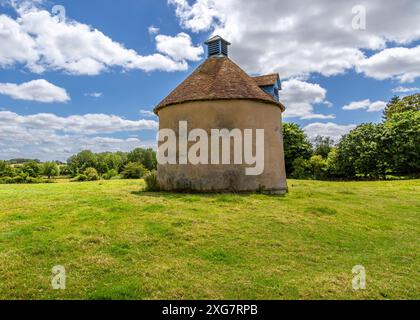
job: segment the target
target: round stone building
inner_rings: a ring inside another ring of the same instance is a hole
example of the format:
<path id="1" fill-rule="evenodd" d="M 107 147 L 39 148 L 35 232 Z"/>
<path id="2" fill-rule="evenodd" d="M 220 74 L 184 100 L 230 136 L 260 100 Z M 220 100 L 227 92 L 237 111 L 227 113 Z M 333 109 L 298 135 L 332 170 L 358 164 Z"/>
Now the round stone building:
<path id="1" fill-rule="evenodd" d="M 258 77 L 251 77 L 232 61 L 228 57 L 228 42 L 217 35 L 207 41 L 208 51 L 208 58 L 183 82 L 154 109 L 159 118 L 160 130 L 169 129 L 173 131 L 177 139 L 176 150 L 171 161 L 158 164 L 158 180 L 162 190 L 173 191 L 219 192 L 240 192 L 259 191 L 278 194 L 287 192 L 287 185 L 284 158 L 282 127 L 282 113 L 286 108 L 279 102 L 278 93 L 281 88 L 279 75 L 275 74 Z M 199 129 L 202 135 L 185 136 L 181 123 L 190 130 Z M 212 132 L 224 132 L 219 140 L 213 139 Z M 199 140 L 206 149 L 191 149 Z M 198 152 L 193 162 L 185 153 Z M 248 160 L 257 158 L 264 163 L 251 164 Z M 169 153 L 158 149 L 158 159 Z M 242 137 L 235 138 L 233 133 L 242 133 Z M 168 141 L 161 137 L 159 146 Z M 226 140 L 222 139 L 227 133 L 231 134 Z M 259 165 L 259 170 L 254 170 L 248 170 Z M 203 161 L 196 161 L 197 156 Z"/>

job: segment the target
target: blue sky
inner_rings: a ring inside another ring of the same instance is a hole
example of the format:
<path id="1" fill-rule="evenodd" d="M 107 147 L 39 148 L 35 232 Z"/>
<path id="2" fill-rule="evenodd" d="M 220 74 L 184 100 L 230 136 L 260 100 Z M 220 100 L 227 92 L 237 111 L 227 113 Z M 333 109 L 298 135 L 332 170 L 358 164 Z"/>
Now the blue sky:
<path id="1" fill-rule="evenodd" d="M 110 1 L 8 1 L 2 0 L 0 11 L 0 159 L 23 157 L 64 160 L 72 154 L 86 148 L 96 151 L 126 151 L 138 146 L 154 146 L 158 118 L 147 113 L 205 59 L 205 53 L 201 48 L 205 40 L 213 34 L 220 34 L 232 42 L 230 57 L 252 75 L 279 72 L 283 82 L 282 101 L 288 109 L 284 120 L 300 123 L 312 138 L 317 134 L 329 135 L 336 139 L 359 123 L 381 121 L 383 104 L 396 94 L 404 95 L 420 92 L 420 10 L 418 1 L 387 2 L 366 1 L 366 29 L 352 30 L 353 6 L 364 1 L 339 1 L 332 6 L 323 1 L 315 1 L 306 10 L 282 0 L 268 0 L 265 9 L 261 9 L 257 1 L 178 0 L 144 1 L 134 0 Z M 65 7 L 65 21 L 61 21 L 51 10 L 56 4 Z M 392 23 L 387 17 L 391 14 L 397 17 Z"/>

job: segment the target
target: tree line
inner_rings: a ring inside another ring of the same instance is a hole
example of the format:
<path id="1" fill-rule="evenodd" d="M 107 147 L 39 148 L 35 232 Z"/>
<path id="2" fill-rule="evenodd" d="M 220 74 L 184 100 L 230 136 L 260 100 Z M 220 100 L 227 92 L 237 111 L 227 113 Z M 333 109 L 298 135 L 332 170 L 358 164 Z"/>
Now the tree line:
<path id="1" fill-rule="evenodd" d="M 15 160 L 5 161 L 0 161 L 0 183 L 12 184 L 15 183 L 34 183 L 51 182 L 51 179 L 58 176 L 70 177 L 74 181 L 92 181 L 101 179 L 113 179 L 117 178 L 130 179 L 138 179 L 143 177 L 150 172 L 156 170 L 157 165 L 156 152 L 152 149 L 137 148 L 130 152 L 116 152 L 94 153 L 89 150 L 85 150 L 69 158 L 66 164 L 59 162 L 48 162 L 42 163 L 38 160 L 25 160 L 25 162 Z"/>
<path id="2" fill-rule="evenodd" d="M 357 179 L 361 178 L 374 179 L 385 179 L 390 176 L 420 176 L 420 93 L 403 98 L 395 97 L 388 103 L 381 123 L 366 123 L 358 126 L 337 143 L 326 137 L 319 136 L 311 143 L 305 133 L 297 124 L 289 123 L 284 123 L 284 139 L 287 176 L 298 179 Z"/>
<path id="3" fill-rule="evenodd" d="M 337 142 L 328 137 L 319 136 L 312 142 L 298 124 L 291 123 L 285 123 L 283 129 L 286 169 L 288 178 L 303 179 L 384 179 L 390 176 L 411 176 L 416 177 L 420 175 L 420 93 L 403 98 L 395 97 L 388 103 L 381 123 L 369 123 L 361 124 Z M 8 161 L 0 161 L 0 183 L 30 183 L 51 182 L 52 177 L 63 176 L 70 177 L 74 181 L 89 181 L 103 179 L 136 179 L 145 177 L 150 173 L 149 179 L 156 184 L 155 170 L 157 166 L 156 153 L 153 149 L 138 148 L 130 152 L 116 152 L 94 153 L 88 150 L 83 151 L 69 158 L 66 164 L 58 162 L 48 162 L 42 163 L 38 160 L 16 159 Z"/>

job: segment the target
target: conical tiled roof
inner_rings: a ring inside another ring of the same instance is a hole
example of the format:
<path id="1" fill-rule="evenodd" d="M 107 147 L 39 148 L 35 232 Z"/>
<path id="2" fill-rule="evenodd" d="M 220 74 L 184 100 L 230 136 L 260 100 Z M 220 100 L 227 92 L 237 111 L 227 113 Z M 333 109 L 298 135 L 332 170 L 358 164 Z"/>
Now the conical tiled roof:
<path id="1" fill-rule="evenodd" d="M 263 90 L 258 86 L 257 82 L 232 61 L 228 57 L 220 56 L 209 58 L 202 64 L 183 82 L 158 105 L 155 109 L 156 115 L 161 109 L 171 105 L 194 101 L 242 99 L 255 100 L 277 105 L 284 111 L 284 106 Z"/>

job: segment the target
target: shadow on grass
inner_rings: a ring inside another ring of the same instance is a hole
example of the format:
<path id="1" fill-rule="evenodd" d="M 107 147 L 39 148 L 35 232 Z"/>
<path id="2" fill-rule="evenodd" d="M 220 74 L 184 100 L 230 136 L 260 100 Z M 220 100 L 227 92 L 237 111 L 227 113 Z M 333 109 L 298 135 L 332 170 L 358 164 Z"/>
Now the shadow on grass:
<path id="1" fill-rule="evenodd" d="M 197 192 L 149 192 L 141 190 L 131 192 L 132 195 L 143 197 L 149 197 L 171 199 L 194 199 L 194 197 L 198 197 L 212 199 L 224 199 L 228 202 L 230 199 L 247 198 L 251 196 L 257 196 L 269 198 L 283 198 L 288 194 L 280 194 L 282 195 L 260 193 L 250 192 L 231 193 L 213 192 L 215 193 L 207 192 L 203 193 Z"/>

